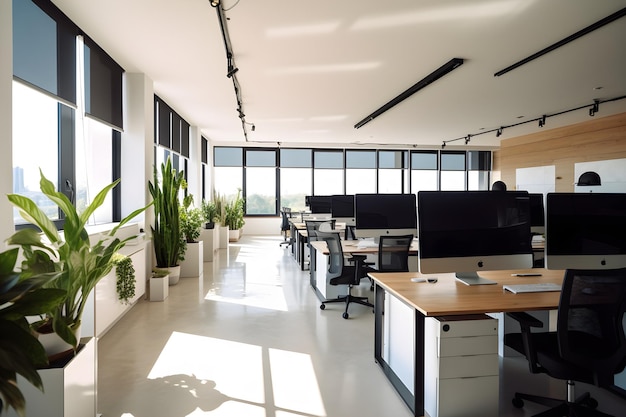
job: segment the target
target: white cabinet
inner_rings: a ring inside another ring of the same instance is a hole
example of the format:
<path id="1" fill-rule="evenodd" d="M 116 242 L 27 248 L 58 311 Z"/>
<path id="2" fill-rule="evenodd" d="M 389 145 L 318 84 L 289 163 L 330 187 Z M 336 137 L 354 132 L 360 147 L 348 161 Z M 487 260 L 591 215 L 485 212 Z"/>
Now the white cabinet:
<path id="1" fill-rule="evenodd" d="M 469 316 L 429 317 L 425 319 L 425 344 L 424 348 L 425 362 L 425 409 L 430 417 L 481 417 L 498 415 L 499 387 L 498 330 L 498 321 L 486 315 L 473 315 Z"/>

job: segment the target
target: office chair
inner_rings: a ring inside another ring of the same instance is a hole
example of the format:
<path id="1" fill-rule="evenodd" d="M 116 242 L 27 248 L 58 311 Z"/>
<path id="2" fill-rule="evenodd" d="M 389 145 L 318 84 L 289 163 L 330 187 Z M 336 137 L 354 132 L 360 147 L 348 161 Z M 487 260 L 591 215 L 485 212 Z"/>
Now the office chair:
<path id="1" fill-rule="evenodd" d="M 307 233 L 307 237 L 308 237 L 307 241 L 313 241 L 317 240 L 316 237 L 317 233 L 320 229 L 320 226 L 323 230 L 325 226 L 327 231 L 329 232 L 335 228 L 335 224 L 336 222 L 334 218 L 330 220 L 305 220 L 305 222 Z"/>
<path id="2" fill-rule="evenodd" d="M 413 239 L 413 235 L 403 235 L 395 236 L 380 236 L 379 239 L 377 271 L 380 272 L 409 272 L 408 262 L 409 250 Z M 374 286 L 374 281 L 370 278 L 371 284 L 370 289 L 373 290 Z"/>
<path id="3" fill-rule="evenodd" d="M 356 296 L 352 295 L 352 287 L 360 284 L 361 279 L 366 277 L 368 269 L 363 266 L 365 255 L 353 255 L 350 260 L 354 261 L 354 265 L 346 265 L 343 252 L 339 233 L 331 233 L 317 231 L 317 239 L 326 241 L 329 251 L 329 266 L 326 275 L 331 285 L 348 285 L 348 294 L 337 298 L 323 301 L 319 308 L 323 310 L 326 308 L 326 304 L 342 302 L 345 303 L 345 310 L 342 316 L 345 320 L 349 318 L 348 310 L 350 303 L 356 303 L 370 307 L 375 307 L 368 301 L 368 297 Z"/>
<path id="4" fill-rule="evenodd" d="M 536 416 L 609 416 L 595 409 L 599 403 L 587 393 L 575 398 L 574 381 L 578 381 L 604 387 L 613 383 L 613 376 L 623 370 L 626 364 L 626 340 L 622 323 L 626 314 L 626 268 L 611 270 L 566 270 L 558 309 L 557 332 L 531 333 L 531 327 L 541 327 L 542 323 L 525 313 L 506 313 L 521 323 L 521 333 L 513 333 L 505 335 L 504 341 L 506 345 L 525 355 L 528 361 L 531 373 L 545 373 L 549 376 L 567 381 L 567 397 L 565 401 L 525 394 L 516 393 L 513 399 L 513 405 L 519 408 L 523 406 L 523 399 L 554 407 Z"/>
<path id="5" fill-rule="evenodd" d="M 287 207 L 283 207 L 281 211 L 281 231 L 283 235 L 284 239 L 279 245 L 281 246 L 285 245 L 289 246 L 293 244 L 293 238 L 290 233 L 291 226 L 289 220 L 291 217 L 291 208 Z"/>

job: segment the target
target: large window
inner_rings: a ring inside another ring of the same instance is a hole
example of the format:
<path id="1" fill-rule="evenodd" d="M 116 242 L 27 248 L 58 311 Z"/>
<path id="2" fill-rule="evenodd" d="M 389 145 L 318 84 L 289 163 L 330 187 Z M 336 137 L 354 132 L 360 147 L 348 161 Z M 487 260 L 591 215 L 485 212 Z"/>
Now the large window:
<path id="1" fill-rule="evenodd" d="M 239 188 L 247 198 L 246 215 L 277 215 L 280 207 L 289 207 L 294 211 L 305 210 L 305 195 L 357 194 L 362 193 L 416 193 L 423 190 L 440 190 L 488 189 L 491 166 L 491 151 L 392 150 L 284 148 L 274 149 L 229 147 L 213 147 L 215 190 L 227 196 L 234 196 Z"/>
<path id="2" fill-rule="evenodd" d="M 99 191 L 119 176 L 119 172 L 113 170 L 113 166 L 119 166 L 119 132 L 122 128 L 122 68 L 50 2 L 34 2 L 26 0 L 13 0 L 13 152 L 14 192 L 32 198 L 60 228 L 63 223 L 63 214 L 39 192 L 39 170 L 82 211 Z M 90 224 L 112 222 L 120 219 L 119 190 L 115 190 L 90 220 Z M 21 226 L 24 220 L 14 214 L 15 225 Z"/>

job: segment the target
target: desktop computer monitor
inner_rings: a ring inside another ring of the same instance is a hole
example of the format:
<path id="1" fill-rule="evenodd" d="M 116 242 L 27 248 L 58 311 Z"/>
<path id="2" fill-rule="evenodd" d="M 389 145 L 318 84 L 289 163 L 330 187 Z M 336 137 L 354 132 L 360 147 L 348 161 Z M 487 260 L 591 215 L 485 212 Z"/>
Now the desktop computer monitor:
<path id="1" fill-rule="evenodd" d="M 545 220 L 544 199 L 544 195 L 541 193 L 529 193 L 530 212 L 531 230 L 531 234 L 536 235 L 543 235 L 545 232 Z"/>
<path id="2" fill-rule="evenodd" d="M 626 267 L 626 193 L 548 193 L 546 207 L 546 268 L 551 269 L 610 269 Z"/>
<path id="3" fill-rule="evenodd" d="M 382 235 L 417 235 L 417 225 L 416 198 L 415 194 L 356 194 L 354 199 L 355 203 L 356 228 L 355 229 L 355 234 L 357 238 L 372 238 L 376 239 Z"/>
<path id="4" fill-rule="evenodd" d="M 528 192 L 458 191 L 420 191 L 418 195 L 418 214 L 419 240 L 418 259 L 420 273 L 434 273 L 455 272 L 458 280 L 468 285 L 495 283 L 478 276 L 479 271 L 532 268 L 533 264 L 530 225 L 530 208 Z"/>
<path id="5" fill-rule="evenodd" d="M 331 217 L 336 220 L 336 222 L 344 223 L 348 226 L 355 226 L 355 218 L 354 199 L 354 195 L 333 195 L 331 198 Z"/>
<path id="6" fill-rule="evenodd" d="M 330 215 L 331 211 L 331 196 L 308 196 L 309 206 L 311 214 L 325 214 Z"/>

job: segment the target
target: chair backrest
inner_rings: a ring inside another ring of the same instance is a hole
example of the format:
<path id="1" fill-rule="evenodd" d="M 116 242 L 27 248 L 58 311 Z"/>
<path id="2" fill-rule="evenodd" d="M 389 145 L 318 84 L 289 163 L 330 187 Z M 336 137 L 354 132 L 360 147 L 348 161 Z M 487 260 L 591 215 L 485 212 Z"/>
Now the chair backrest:
<path id="1" fill-rule="evenodd" d="M 408 261 L 409 250 L 413 239 L 413 235 L 402 235 L 400 236 L 381 236 L 379 239 L 378 262 L 377 270 L 381 272 L 409 272 Z"/>
<path id="2" fill-rule="evenodd" d="M 335 221 L 334 219 L 330 220 L 306 220 L 305 223 L 307 232 L 308 240 L 313 241 L 317 240 L 317 233 L 320 229 L 320 226 L 323 230 L 325 224 L 330 225 L 326 229 L 321 231 L 331 232 L 334 229 Z"/>
<path id="3" fill-rule="evenodd" d="M 283 207 L 281 211 L 282 220 L 281 225 L 281 231 L 285 231 L 290 230 L 289 217 L 290 219 L 291 209 L 287 207 Z"/>
<path id="4" fill-rule="evenodd" d="M 317 240 L 326 242 L 329 252 L 329 258 L 327 274 L 327 278 L 333 278 L 341 275 L 344 267 L 344 256 L 341 244 L 340 234 L 336 232 L 327 232 L 317 231 Z"/>
<path id="5" fill-rule="evenodd" d="M 560 353 L 563 358 L 593 372 L 596 385 L 605 386 L 613 384 L 613 375 L 622 371 L 626 364 L 626 342 L 624 328 L 626 317 L 626 268 L 610 270 L 567 270 L 563 282 L 557 320 L 557 330 Z"/>

